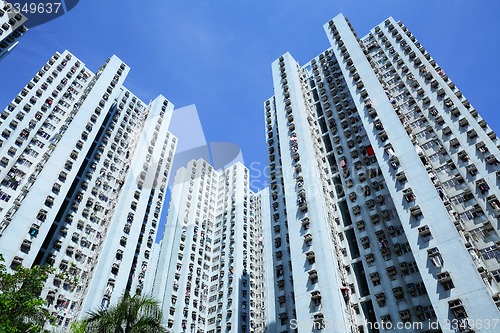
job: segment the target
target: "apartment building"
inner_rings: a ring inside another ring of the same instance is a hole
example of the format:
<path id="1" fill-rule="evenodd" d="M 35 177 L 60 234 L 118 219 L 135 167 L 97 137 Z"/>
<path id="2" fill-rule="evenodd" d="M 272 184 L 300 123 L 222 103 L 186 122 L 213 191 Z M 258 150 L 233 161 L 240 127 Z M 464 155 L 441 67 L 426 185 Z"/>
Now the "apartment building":
<path id="1" fill-rule="evenodd" d="M 56 325 L 66 326 L 90 309 L 105 308 L 127 290 L 134 292 L 141 291 L 149 265 L 149 257 L 155 236 L 177 139 L 167 132 L 173 105 L 161 95 L 148 105 L 141 101 L 122 85 L 130 68 L 114 55 L 94 74 L 79 60 L 67 51 L 54 55 L 22 90 L 1 114 L 0 207 L 0 251 L 10 267 L 49 264 L 56 268 L 56 274 L 48 278 L 42 296 L 47 302 L 47 308 L 56 319 Z M 66 274 L 71 280 L 63 279 L 61 274 Z"/>
<path id="2" fill-rule="evenodd" d="M 499 144 L 496 135 L 403 23 L 390 18 L 359 39 L 346 18 L 340 15 L 323 26 L 332 46 L 301 67 L 288 52 L 272 63 L 274 96 L 265 102 L 270 184 L 269 196 L 273 227 L 264 229 L 273 239 L 266 238 L 266 245 L 273 248 L 272 260 L 266 262 L 268 298 L 276 301 L 267 307 L 269 323 L 274 322 L 276 332 L 299 331 L 371 332 L 400 330 L 405 327 L 414 332 L 452 332 L 472 329 L 476 332 L 490 331 L 491 327 L 471 327 L 477 322 L 485 323 L 498 317 L 500 272 L 498 231 L 500 170 L 498 166 Z"/>
<path id="3" fill-rule="evenodd" d="M 359 39 L 346 17 L 339 15 L 324 25 L 331 47 L 301 66 L 288 52 L 272 63 L 274 95 L 264 103 L 270 187 L 255 194 L 249 187 L 249 171 L 241 162 L 217 171 L 205 159 L 192 160 L 176 172 L 162 242 L 154 245 L 178 139 L 168 132 L 174 106 L 162 96 L 146 104 L 123 85 L 130 68 L 114 55 L 95 74 L 68 51 L 53 56 L 0 115 L 0 250 L 10 267 L 51 264 L 59 273 L 48 278 L 42 294 L 57 325 L 65 327 L 91 309 L 105 309 L 127 291 L 147 294 L 161 301 L 166 326 L 174 332 L 361 332 L 491 332 L 500 305 L 499 168 L 500 144 L 495 134 L 442 69 L 402 22 L 389 18 Z M 23 18 L 15 21 L 22 29 Z"/>
<path id="4" fill-rule="evenodd" d="M 11 4 L 7 2 L 2 0 L 0 3 L 0 61 L 8 54 L 12 51 L 15 46 L 19 43 L 19 39 L 25 34 L 28 29 L 23 25 L 28 19 L 21 13 L 17 12 L 15 8 Z"/>
<path id="5" fill-rule="evenodd" d="M 265 305 L 264 289 L 262 228 L 265 221 L 261 208 L 261 194 L 252 192 L 249 188 L 249 170 L 239 162 L 224 170 L 216 170 L 203 159 L 189 161 L 188 166 L 178 169 L 175 179 L 157 265 L 152 288 L 152 296 L 161 302 L 166 326 L 174 332 L 263 332 L 265 327 L 264 309 Z"/>

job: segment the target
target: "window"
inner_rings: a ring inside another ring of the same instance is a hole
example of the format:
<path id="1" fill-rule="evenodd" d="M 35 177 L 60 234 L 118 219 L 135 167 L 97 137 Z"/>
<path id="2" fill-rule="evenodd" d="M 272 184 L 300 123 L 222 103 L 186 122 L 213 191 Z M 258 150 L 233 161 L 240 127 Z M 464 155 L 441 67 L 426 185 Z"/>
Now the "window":
<path id="1" fill-rule="evenodd" d="M 442 256 L 437 248 L 434 248 L 427 250 L 429 258 L 436 267 L 442 267 L 444 263 Z"/>
<path id="2" fill-rule="evenodd" d="M 426 306 L 423 306 L 423 310 L 424 314 L 427 319 L 435 318 L 436 316 L 435 312 L 434 311 L 432 306 L 430 305 Z"/>
<path id="3" fill-rule="evenodd" d="M 441 166 L 437 168 L 436 167 L 436 172 L 439 173 L 443 173 L 447 172 L 451 170 L 448 164 L 444 164 L 446 165 Z"/>
<path id="4" fill-rule="evenodd" d="M 419 127 L 423 124 L 423 121 L 419 119 L 419 120 L 416 121 L 410 124 L 411 128 L 415 129 Z"/>
<path id="5" fill-rule="evenodd" d="M 430 141 L 429 141 L 421 145 L 421 148 L 425 150 L 429 149 L 437 145 L 437 146 L 441 146 L 439 140 L 435 139 Z"/>
<path id="6" fill-rule="evenodd" d="M 460 213 L 460 217 L 461 217 L 463 221 L 468 221 L 472 220 L 477 217 L 483 215 L 482 212 L 477 212 L 475 208 L 473 208 L 469 210 L 462 213 Z"/>
<path id="7" fill-rule="evenodd" d="M 418 139 L 422 139 L 426 138 L 428 132 L 425 130 L 422 131 L 417 133 L 416 136 Z"/>
<path id="8" fill-rule="evenodd" d="M 496 258 L 500 256 L 500 251 L 496 245 L 494 245 L 481 250 L 480 251 L 480 252 L 484 260 L 492 259 Z"/>
<path id="9" fill-rule="evenodd" d="M 38 139 L 33 139 L 32 142 L 34 145 L 40 148 L 43 148 L 45 144 Z"/>
<path id="10" fill-rule="evenodd" d="M 375 273 L 370 274 L 370 277 L 374 286 L 380 285 L 381 283 L 379 275 L 376 271 Z"/>
<path id="11" fill-rule="evenodd" d="M 387 72 L 383 74 L 384 79 L 385 78 L 392 77 L 393 75 L 392 71 L 387 71 Z M 382 60 L 378 61 L 380 62 L 384 61 Z"/>
<path id="12" fill-rule="evenodd" d="M 11 196 L 7 194 L 0 190 L 0 199 L 7 202 L 10 200 Z"/>
<path id="13" fill-rule="evenodd" d="M 412 262 L 408 264 L 408 269 L 410 274 L 415 273 L 419 271 L 416 262 Z"/>
<path id="14" fill-rule="evenodd" d="M 49 123 L 44 125 L 47 129 L 51 130 L 55 130 L 56 128 L 55 126 Z"/>
<path id="15" fill-rule="evenodd" d="M 20 158 L 17 162 L 22 165 L 29 167 L 33 164 L 32 162 L 25 158 Z"/>
<path id="16" fill-rule="evenodd" d="M 408 242 L 401 244 L 401 247 L 400 247 L 402 254 L 407 253 L 408 253 L 412 250 L 411 249 L 409 242 Z M 413 273 L 412 271 L 411 273 Z M 418 269 L 417 270 L 418 272 Z"/>
<path id="17" fill-rule="evenodd" d="M 432 162 L 436 162 L 435 163 L 439 162 L 440 157 L 444 156 L 440 153 L 438 152 L 436 153 L 435 153 L 429 156 L 429 160 Z"/>
<path id="18" fill-rule="evenodd" d="M 403 301 L 404 299 L 404 295 L 402 287 L 395 287 L 397 288 L 393 288 L 393 293 L 395 298 L 397 302 Z"/>
<path id="19" fill-rule="evenodd" d="M 456 187 L 458 184 L 457 180 L 454 178 L 444 182 L 443 185 L 447 188 L 449 188 Z"/>
<path id="20" fill-rule="evenodd" d="M 396 100 L 400 101 L 404 99 L 405 98 L 405 94 L 403 93 L 402 93 L 395 97 Z"/>
<path id="21" fill-rule="evenodd" d="M 498 284 L 499 282 L 500 284 L 500 269 L 498 270 L 491 271 L 492 276 Z"/>
<path id="22" fill-rule="evenodd" d="M 449 273 L 447 272 L 443 272 L 436 275 L 439 281 L 439 283 L 443 286 L 444 290 L 449 290 L 454 288 L 454 285 L 451 278 Z"/>
<path id="23" fill-rule="evenodd" d="M 464 197 L 462 194 L 460 194 L 450 198 L 453 204 L 458 205 L 464 202 L 465 202 Z"/>
<path id="24" fill-rule="evenodd" d="M 421 282 L 416 284 L 415 284 L 417 291 L 419 295 L 423 295 L 427 294 L 427 292 L 425 286 L 423 282 Z"/>
<path id="25" fill-rule="evenodd" d="M 474 229 L 469 232 L 473 240 L 477 241 L 480 240 L 484 239 L 486 236 L 490 235 L 490 230 L 492 231 L 494 230 L 492 226 L 488 224 L 489 225 L 484 225 L 480 227 Z"/>

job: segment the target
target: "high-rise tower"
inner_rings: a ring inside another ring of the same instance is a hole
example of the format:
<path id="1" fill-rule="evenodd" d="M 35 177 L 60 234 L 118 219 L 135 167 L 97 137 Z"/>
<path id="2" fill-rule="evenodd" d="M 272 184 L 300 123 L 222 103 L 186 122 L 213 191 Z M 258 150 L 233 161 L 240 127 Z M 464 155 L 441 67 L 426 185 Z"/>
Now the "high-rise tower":
<path id="1" fill-rule="evenodd" d="M 205 161 L 200 159 L 189 162 L 187 166 L 178 170 L 175 179 L 164 233 L 155 274 L 152 295 L 160 301 L 163 308 L 164 318 L 168 328 L 176 332 L 264 332 L 264 307 L 263 241 L 262 234 L 261 195 L 252 192 L 249 188 L 249 171 L 241 163 L 237 163 L 225 170 L 215 170 Z"/>
<path id="2" fill-rule="evenodd" d="M 10 267 L 50 264 L 60 273 L 65 272 L 79 281 L 66 281 L 57 274 L 48 278 L 42 295 L 58 325 L 67 325 L 85 310 L 107 305 L 117 299 L 125 290 L 140 291 L 149 265 L 149 257 L 154 240 L 177 138 L 167 132 L 173 107 L 162 95 L 148 105 L 142 102 L 122 85 L 129 69 L 117 56 L 110 57 L 95 75 L 68 51 L 54 55 L 0 115 L 1 120 L 0 200 L 0 250 Z"/>
<path id="3" fill-rule="evenodd" d="M 19 39 L 25 34 L 28 29 L 23 24 L 28 20 L 25 16 L 9 3 L 5 1 L 0 0 L 0 60 L 2 60 L 6 55 L 10 53 L 15 46 L 19 43 Z"/>
<path id="4" fill-rule="evenodd" d="M 323 326 L 338 332 L 362 332 L 413 324 L 411 331 L 452 331 L 446 322 L 454 320 L 465 327 L 467 318 L 484 323 L 498 316 L 500 274 L 498 224 L 499 200 L 498 141 L 494 133 L 448 77 L 403 24 L 390 18 L 359 40 L 346 17 L 339 15 L 324 26 L 332 46 L 302 67 L 287 53 L 272 64 L 275 96 L 265 102 L 270 172 L 270 207 L 272 215 L 273 260 L 266 263 L 267 271 L 274 270 L 274 286 L 268 286 L 276 300 L 270 315 L 276 322 L 278 333 L 296 328 L 300 331 L 310 331 Z M 475 332 L 486 330 L 474 327 Z"/>

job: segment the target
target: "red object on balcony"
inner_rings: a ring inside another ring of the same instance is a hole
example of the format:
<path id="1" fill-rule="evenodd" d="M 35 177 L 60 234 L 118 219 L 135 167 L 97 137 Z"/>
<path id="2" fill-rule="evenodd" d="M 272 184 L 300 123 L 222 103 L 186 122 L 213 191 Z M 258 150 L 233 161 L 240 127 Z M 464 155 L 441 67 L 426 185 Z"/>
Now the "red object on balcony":
<path id="1" fill-rule="evenodd" d="M 372 146 L 368 146 L 366 150 L 368 156 L 373 156 L 374 154 L 374 152 Z"/>

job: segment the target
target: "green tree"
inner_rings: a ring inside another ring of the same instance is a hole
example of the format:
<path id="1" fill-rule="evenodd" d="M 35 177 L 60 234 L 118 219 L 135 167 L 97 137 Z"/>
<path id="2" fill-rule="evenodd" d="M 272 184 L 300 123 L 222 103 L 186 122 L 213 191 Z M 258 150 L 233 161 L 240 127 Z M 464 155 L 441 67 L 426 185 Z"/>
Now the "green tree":
<path id="1" fill-rule="evenodd" d="M 83 321 L 79 321 L 71 324 L 71 333 L 84 333 L 86 332 L 87 322 Z"/>
<path id="2" fill-rule="evenodd" d="M 151 333 L 161 333 L 168 332 L 162 324 L 162 311 L 159 304 L 156 300 L 139 295 L 131 296 L 127 293 L 121 297 L 116 305 L 110 307 L 106 310 L 99 309 L 88 313 L 88 317 L 83 320 L 87 323 L 85 332 L 112 333 L 140 333 L 144 332 Z"/>
<path id="3" fill-rule="evenodd" d="M 45 267 L 35 266 L 29 269 L 19 266 L 11 273 L 7 272 L 7 267 L 3 263 L 5 260 L 0 253 L 0 332 L 40 332 L 46 319 L 51 319 L 47 310 L 44 309 L 45 302 L 40 296 L 45 281 L 49 274 L 53 273 L 54 269 L 50 267 Z"/>

